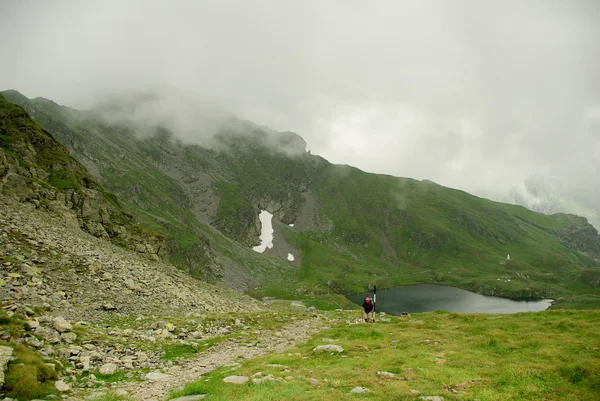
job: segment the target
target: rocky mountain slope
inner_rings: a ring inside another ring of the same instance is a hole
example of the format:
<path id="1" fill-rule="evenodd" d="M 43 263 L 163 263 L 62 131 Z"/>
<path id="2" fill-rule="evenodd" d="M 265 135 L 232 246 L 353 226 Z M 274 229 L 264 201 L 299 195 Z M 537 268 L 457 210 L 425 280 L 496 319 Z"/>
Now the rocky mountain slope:
<path id="1" fill-rule="evenodd" d="M 110 240 L 146 255 L 155 260 L 165 259 L 165 243 L 161 235 L 151 233 L 134 224 L 132 217 L 121 210 L 114 196 L 105 191 L 82 164 L 69 155 L 68 150 L 48 132 L 32 121 L 25 110 L 7 101 L 0 95 L 0 189 L 0 193 L 16 199 L 21 202 L 32 202 L 37 208 L 41 207 L 59 214 L 92 235 Z"/>
<path id="2" fill-rule="evenodd" d="M 166 244 L 163 237 L 137 225 L 133 217 L 123 211 L 118 203 L 54 137 L 30 119 L 26 111 L 0 97 L 0 260 L 0 390 L 22 399 L 72 392 L 77 388 L 101 387 L 111 375 L 134 377 L 132 369 L 152 370 L 172 364 L 170 353 L 194 350 L 203 342 L 244 329 L 240 318 L 256 321 L 255 313 L 265 310 L 262 303 L 232 290 L 211 285 L 193 278 L 165 261 Z"/>
<path id="3" fill-rule="evenodd" d="M 305 142 L 294 133 L 280 133 L 228 115 L 208 127 L 193 119 L 190 124 L 172 124 L 158 116 L 162 110 L 152 103 L 158 97 L 146 96 L 141 104 L 114 105 L 110 113 L 96 111 L 83 112 L 63 107 L 45 99 L 28 99 L 12 90 L 4 95 L 25 107 L 38 122 L 60 139 L 103 185 L 116 194 L 128 212 L 166 238 L 170 260 L 184 271 L 236 288 L 282 297 L 318 298 L 342 300 L 337 294 L 362 291 L 370 284 L 386 286 L 419 282 L 440 282 L 490 294 L 514 297 L 559 297 L 564 294 L 593 291 L 593 287 L 577 278 L 595 276 L 600 256 L 598 232 L 584 220 L 566 215 L 544 216 L 517 206 L 493 202 L 429 182 L 366 173 L 350 166 L 334 165 L 305 151 Z M 260 255 L 250 249 L 258 243 L 259 211 L 266 210 L 274 215 L 275 246 Z M 126 117 L 145 115 L 153 124 Z M 174 115 L 171 119 L 185 121 L 186 115 Z M 288 252 L 295 256 L 293 263 L 286 260 Z"/>

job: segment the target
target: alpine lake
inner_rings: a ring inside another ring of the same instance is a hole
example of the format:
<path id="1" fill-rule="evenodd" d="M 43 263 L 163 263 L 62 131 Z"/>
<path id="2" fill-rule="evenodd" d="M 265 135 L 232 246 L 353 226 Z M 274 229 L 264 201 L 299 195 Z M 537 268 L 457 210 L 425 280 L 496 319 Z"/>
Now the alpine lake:
<path id="1" fill-rule="evenodd" d="M 552 300 L 547 299 L 534 301 L 518 300 L 482 295 L 458 288 L 443 285 L 427 284 L 414 285 L 397 287 L 377 291 L 376 312 L 384 312 L 391 315 L 400 315 L 404 312 L 410 313 L 425 312 L 444 310 L 449 312 L 470 313 L 508 314 L 523 312 L 536 312 L 545 310 L 551 306 Z M 366 292 L 346 296 L 350 301 L 362 305 L 364 298 L 369 297 L 373 298 L 373 292 Z"/>

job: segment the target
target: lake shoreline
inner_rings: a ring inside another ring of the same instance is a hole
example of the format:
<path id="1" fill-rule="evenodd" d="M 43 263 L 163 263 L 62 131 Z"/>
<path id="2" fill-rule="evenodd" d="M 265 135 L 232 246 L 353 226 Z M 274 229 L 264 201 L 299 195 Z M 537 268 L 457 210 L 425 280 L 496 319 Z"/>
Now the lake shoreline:
<path id="1" fill-rule="evenodd" d="M 546 310 L 552 306 L 554 299 L 517 299 L 478 293 L 457 287 L 439 284 L 413 284 L 404 286 L 399 286 L 377 291 L 377 310 L 394 315 L 400 315 L 404 312 L 412 313 L 421 312 L 428 312 L 438 310 L 446 310 L 450 312 L 471 313 L 507 313 L 534 312 Z M 345 298 L 361 306 L 364 297 L 373 295 L 372 291 L 355 294 L 348 294 Z"/>

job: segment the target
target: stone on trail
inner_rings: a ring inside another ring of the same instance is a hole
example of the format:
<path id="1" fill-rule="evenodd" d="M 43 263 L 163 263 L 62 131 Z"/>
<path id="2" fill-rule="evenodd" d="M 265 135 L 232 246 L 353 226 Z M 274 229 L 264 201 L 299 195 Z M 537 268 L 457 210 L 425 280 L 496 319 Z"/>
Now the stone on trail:
<path id="1" fill-rule="evenodd" d="M 232 375 L 234 376 L 229 376 L 223 379 L 222 381 L 226 383 L 239 384 L 244 384 L 248 382 L 249 380 L 250 379 L 246 376 L 240 376 Z"/>
<path id="2" fill-rule="evenodd" d="M 152 380 L 156 381 L 169 379 L 170 377 L 170 375 L 164 374 L 160 372 L 151 372 L 145 375 L 146 380 Z"/>
<path id="3" fill-rule="evenodd" d="M 114 363 L 109 363 L 102 365 L 99 370 L 99 373 L 103 375 L 111 375 L 115 373 L 118 369 L 118 366 Z"/>
<path id="4" fill-rule="evenodd" d="M 11 360 L 13 354 L 13 350 L 11 347 L 5 346 L 0 346 L 0 387 L 2 387 L 4 383 L 5 379 L 4 373 L 7 367 L 8 362 Z"/>
<path id="5" fill-rule="evenodd" d="M 320 345 L 314 348 L 313 352 L 317 353 L 324 352 L 335 352 L 340 353 L 344 351 L 344 350 L 341 346 L 337 345 L 327 344 L 329 345 Z"/>
<path id="6" fill-rule="evenodd" d="M 349 392 L 352 393 L 368 393 L 372 392 L 371 390 L 363 387 L 355 387 Z"/>
<path id="7" fill-rule="evenodd" d="M 169 400 L 171 401 L 195 401 L 202 400 L 206 398 L 206 394 L 197 394 L 193 395 L 189 395 Z"/>

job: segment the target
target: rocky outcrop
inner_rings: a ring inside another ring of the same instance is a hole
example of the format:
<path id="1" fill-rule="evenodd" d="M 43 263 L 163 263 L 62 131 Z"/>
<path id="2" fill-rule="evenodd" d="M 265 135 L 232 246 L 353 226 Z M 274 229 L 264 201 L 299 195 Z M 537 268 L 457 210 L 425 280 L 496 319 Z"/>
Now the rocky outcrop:
<path id="1" fill-rule="evenodd" d="M 19 201 L 32 203 L 35 207 L 48 209 L 62 216 L 66 221 L 97 237 L 106 239 L 144 255 L 155 260 L 165 260 L 167 256 L 166 243 L 161 235 L 148 233 L 135 224 L 132 217 L 121 210 L 115 198 L 104 190 L 82 165 L 69 155 L 68 150 L 49 133 L 32 120 L 24 109 L 7 101 L 0 95 L 0 161 L 0 194 L 10 197 Z"/>
<path id="2" fill-rule="evenodd" d="M 559 242 L 568 247 L 581 252 L 591 257 L 600 263 L 600 236 L 594 226 L 588 223 L 586 218 L 573 215 L 563 214 L 556 214 L 555 217 L 559 219 L 565 219 L 568 223 L 568 228 L 554 229 L 551 233 Z"/>

